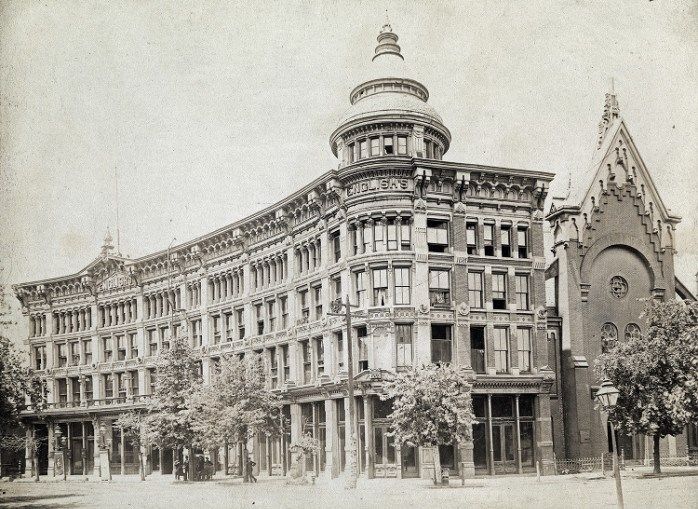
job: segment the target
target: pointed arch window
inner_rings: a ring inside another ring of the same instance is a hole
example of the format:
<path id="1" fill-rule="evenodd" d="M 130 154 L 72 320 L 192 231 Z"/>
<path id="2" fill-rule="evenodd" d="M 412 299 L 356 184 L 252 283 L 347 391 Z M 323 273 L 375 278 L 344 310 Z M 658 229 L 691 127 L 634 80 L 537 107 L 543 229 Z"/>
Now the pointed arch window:
<path id="1" fill-rule="evenodd" d="M 632 339 L 636 339 L 641 337 L 641 329 L 637 324 L 633 323 L 628 323 L 625 328 L 625 339 L 627 340 Z"/>
<path id="2" fill-rule="evenodd" d="M 602 325 L 601 329 L 602 351 L 604 353 L 608 352 L 617 343 L 618 337 L 618 329 L 612 322 L 607 322 Z"/>

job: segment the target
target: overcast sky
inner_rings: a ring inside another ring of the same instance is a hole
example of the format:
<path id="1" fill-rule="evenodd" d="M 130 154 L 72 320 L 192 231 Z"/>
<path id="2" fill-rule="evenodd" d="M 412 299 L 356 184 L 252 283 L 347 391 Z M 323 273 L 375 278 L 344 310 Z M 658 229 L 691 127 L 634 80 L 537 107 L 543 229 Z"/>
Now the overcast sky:
<path id="1" fill-rule="evenodd" d="M 677 273 L 693 291 L 698 263 L 698 96 L 698 1 L 524 2 L 485 1 L 315 2 L 158 2 L 40 2 L 4 0 L 0 9 L 0 152 L 1 172 L 0 259 L 6 284 L 75 273 L 97 256 L 106 228 L 116 224 L 115 169 L 119 171 L 121 252 L 134 257 L 165 248 L 175 237 L 180 243 L 236 220 L 280 199 L 336 165 L 327 142 L 375 48 L 376 36 L 387 12 L 407 61 L 430 91 L 430 103 L 440 112 L 453 138 L 446 160 L 557 172 L 553 192 L 587 169 L 594 150 L 604 95 L 613 76 L 622 113 L 667 206 L 684 218 L 678 229 Z"/>

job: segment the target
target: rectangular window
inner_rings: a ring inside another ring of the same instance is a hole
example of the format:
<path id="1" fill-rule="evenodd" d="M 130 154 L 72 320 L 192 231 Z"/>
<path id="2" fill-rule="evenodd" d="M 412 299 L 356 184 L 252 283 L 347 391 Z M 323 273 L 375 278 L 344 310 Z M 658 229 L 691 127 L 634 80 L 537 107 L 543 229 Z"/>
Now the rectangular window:
<path id="1" fill-rule="evenodd" d="M 59 379 L 57 380 L 58 384 L 58 391 L 59 399 L 58 397 L 59 403 L 60 403 L 64 405 L 66 404 L 68 399 L 67 396 L 67 379 Z"/>
<path id="2" fill-rule="evenodd" d="M 245 336 L 244 309 L 236 309 L 236 320 L 238 331 L 238 339 L 243 339 Z"/>
<path id="3" fill-rule="evenodd" d="M 384 236 L 385 230 L 385 224 L 381 221 L 376 221 L 373 226 L 373 230 L 374 250 L 376 252 L 385 250 L 385 240 Z"/>
<path id="4" fill-rule="evenodd" d="M 131 354 L 131 358 L 137 358 L 139 355 L 138 343 L 137 338 L 137 334 L 135 333 L 129 333 L 129 345 Z"/>
<path id="5" fill-rule="evenodd" d="M 371 243 L 373 228 L 372 224 L 368 222 L 363 224 L 362 238 L 363 240 L 363 252 L 365 253 L 370 252 Z"/>
<path id="6" fill-rule="evenodd" d="M 391 155 L 394 153 L 393 148 L 393 140 L 392 136 L 387 136 L 383 138 L 384 152 L 383 150 L 384 155 Z"/>
<path id="7" fill-rule="evenodd" d="M 359 241 L 358 229 L 356 228 L 352 228 L 354 229 L 350 230 L 350 235 L 352 247 L 352 252 L 354 255 L 359 254 L 359 246 L 358 239 Z"/>
<path id="8" fill-rule="evenodd" d="M 515 282 L 516 288 L 517 310 L 529 310 L 529 281 L 527 275 L 516 275 Z"/>
<path id="9" fill-rule="evenodd" d="M 126 359 L 126 346 L 125 337 L 122 335 L 117 335 L 115 338 L 116 342 L 117 352 L 117 360 L 122 361 Z"/>
<path id="10" fill-rule="evenodd" d="M 87 375 L 84 379 L 84 385 L 85 397 L 86 401 L 91 402 L 93 399 L 94 394 L 93 393 L 93 380 L 91 375 Z"/>
<path id="11" fill-rule="evenodd" d="M 195 348 L 202 346 L 202 323 L 200 319 L 192 321 L 193 346 Z M 169 343 L 168 346 L 169 349 Z"/>
<path id="12" fill-rule="evenodd" d="M 58 366 L 61 367 L 67 366 L 67 362 L 68 356 L 67 348 L 68 348 L 66 343 L 62 343 L 57 345 Z"/>
<path id="13" fill-rule="evenodd" d="M 288 345 L 281 345 L 281 354 L 283 366 L 283 381 L 290 380 L 290 366 L 289 349 Z"/>
<path id="14" fill-rule="evenodd" d="M 370 142 L 371 148 L 371 154 L 372 156 L 376 156 L 381 155 L 380 152 L 380 138 L 371 138 Z"/>
<path id="15" fill-rule="evenodd" d="M 502 225 L 500 232 L 501 238 L 501 243 L 502 257 L 512 257 L 511 248 L 511 230 L 510 226 L 506 226 Z"/>
<path id="16" fill-rule="evenodd" d="M 130 373 L 131 389 L 131 395 L 136 396 L 140 395 L 140 390 L 138 376 L 138 371 L 131 371 Z"/>
<path id="17" fill-rule="evenodd" d="M 102 337 L 102 344 L 104 356 L 104 362 L 112 362 L 113 358 L 111 342 L 111 337 Z"/>
<path id="18" fill-rule="evenodd" d="M 332 300 L 342 299 L 342 290 L 341 277 L 339 273 L 331 278 L 331 282 Z"/>
<path id="19" fill-rule="evenodd" d="M 34 352 L 35 370 L 42 370 L 46 368 L 46 347 L 44 346 L 34 347 Z"/>
<path id="20" fill-rule="evenodd" d="M 407 367 L 412 366 L 412 324 L 395 324 L 396 338 L 396 347 L 397 367 Z"/>
<path id="21" fill-rule="evenodd" d="M 452 361 L 452 336 L 451 325 L 439 324 L 431 324 L 431 361 L 436 364 L 449 363 Z"/>
<path id="22" fill-rule="evenodd" d="M 469 303 L 470 307 L 475 308 L 483 308 L 482 283 L 482 272 L 468 272 L 468 291 Z"/>
<path id="23" fill-rule="evenodd" d="M 71 378 L 72 392 L 72 403 L 79 405 L 81 401 L 81 395 L 80 378 Z"/>
<path id="24" fill-rule="evenodd" d="M 518 361 L 520 372 L 529 372 L 531 369 L 532 337 L 532 332 L 530 328 L 520 328 L 518 331 Z"/>
<path id="25" fill-rule="evenodd" d="M 364 139 L 359 142 L 360 152 L 360 159 L 364 159 L 368 157 L 368 141 Z"/>
<path id="26" fill-rule="evenodd" d="M 407 153 L 407 137 L 402 136 L 398 136 L 397 141 L 398 139 L 398 155 L 406 155 Z"/>
<path id="27" fill-rule="evenodd" d="M 160 326 L 159 329 L 159 333 L 160 347 L 163 352 L 169 350 L 169 326 Z"/>
<path id="28" fill-rule="evenodd" d="M 387 221 L 387 249 L 394 251 L 398 249 L 397 236 L 397 224 L 394 218 Z"/>
<path id="29" fill-rule="evenodd" d="M 298 291 L 298 300 L 301 317 L 301 322 L 306 323 L 309 319 L 309 308 L 308 295 L 308 291 L 304 289 Z"/>
<path id="30" fill-rule="evenodd" d="M 257 326 L 257 334 L 260 335 L 264 334 L 264 327 L 265 329 L 263 310 L 263 306 L 260 302 L 259 304 L 255 304 L 255 318 Z"/>
<path id="31" fill-rule="evenodd" d="M 103 377 L 103 382 L 104 392 L 105 398 L 109 399 L 114 397 L 113 374 L 104 374 Z"/>
<path id="32" fill-rule="evenodd" d="M 223 326 L 225 330 L 225 342 L 232 342 L 233 338 L 233 317 L 232 313 L 228 312 L 223 315 Z"/>
<path id="33" fill-rule="evenodd" d="M 506 289 L 507 281 L 506 274 L 502 274 L 492 273 L 492 297 L 493 309 L 503 310 L 507 308 L 506 301 Z"/>
<path id="34" fill-rule="evenodd" d="M 340 233 L 338 230 L 331 233 L 331 241 L 333 248 L 334 257 L 334 261 L 337 262 L 341 259 L 341 242 Z"/>
<path id="35" fill-rule="evenodd" d="M 380 269 L 373 269 L 372 273 L 373 283 L 373 306 L 385 306 L 387 302 L 387 291 L 388 287 L 387 276 L 387 268 L 382 268 Z"/>
<path id="36" fill-rule="evenodd" d="M 157 376 L 156 369 L 153 368 L 148 370 L 148 378 L 150 394 L 155 394 L 156 388 Z"/>
<path id="37" fill-rule="evenodd" d="M 495 365 L 497 372 L 508 372 L 509 367 L 508 328 L 498 328 L 494 328 L 494 343 Z"/>
<path id="38" fill-rule="evenodd" d="M 483 240 L 484 252 L 485 256 L 494 256 L 495 253 L 494 248 L 494 224 L 484 224 L 483 231 Z"/>
<path id="39" fill-rule="evenodd" d="M 353 143 L 348 145 L 348 149 L 349 161 L 350 163 L 354 162 L 355 158 L 354 153 L 355 147 L 355 143 L 354 145 Z"/>
<path id="40" fill-rule="evenodd" d="M 303 369 L 303 384 L 307 384 L 310 383 L 312 371 L 312 365 L 311 358 L 309 340 L 300 341 Z"/>
<path id="41" fill-rule="evenodd" d="M 395 283 L 395 305 L 406 305 L 410 304 L 410 267 L 394 267 Z"/>
<path id="42" fill-rule="evenodd" d="M 324 347 L 323 338 L 319 337 L 314 340 L 314 345 L 316 357 L 316 376 L 319 377 L 324 374 Z"/>
<path id="43" fill-rule="evenodd" d="M 74 341 L 70 343 L 70 351 L 71 365 L 80 365 L 80 345 L 79 341 Z"/>
<path id="44" fill-rule="evenodd" d="M 275 301 L 267 301 L 267 313 L 269 328 L 269 332 L 272 332 L 276 330 L 276 324 L 275 305 Z"/>
<path id="45" fill-rule="evenodd" d="M 358 372 L 364 371 L 369 369 L 368 344 L 367 329 L 365 326 L 356 328 L 358 349 Z"/>
<path id="46" fill-rule="evenodd" d="M 430 302 L 432 306 L 450 306 L 451 302 L 450 295 L 450 274 L 448 270 L 438 269 L 429 269 L 429 290 Z"/>
<path id="47" fill-rule="evenodd" d="M 343 332 L 339 331 L 335 333 L 337 349 L 337 355 L 338 371 L 343 371 L 345 367 L 344 352 L 344 347 Z"/>
<path id="48" fill-rule="evenodd" d="M 528 258 L 529 254 L 528 253 L 528 230 L 525 228 L 517 228 L 517 249 L 519 258 Z"/>
<path id="49" fill-rule="evenodd" d="M 280 298 L 280 308 L 282 325 L 282 329 L 285 329 L 289 326 L 288 321 L 289 317 L 288 312 L 288 297 L 284 296 Z"/>
<path id="50" fill-rule="evenodd" d="M 322 286 L 318 286 L 313 288 L 313 295 L 315 311 L 315 319 L 321 319 L 323 311 L 322 290 Z"/>
<path id="51" fill-rule="evenodd" d="M 431 252 L 446 252 L 449 244 L 448 225 L 448 221 L 438 220 L 427 220 L 427 238 L 428 250 Z"/>
<path id="52" fill-rule="evenodd" d="M 411 248 L 411 225 L 408 219 L 403 219 L 400 225 L 401 239 L 401 249 L 404 251 L 409 251 Z"/>
<path id="53" fill-rule="evenodd" d="M 356 304 L 360 307 L 365 307 L 366 301 L 366 292 L 365 271 L 359 271 L 354 273 L 354 279 L 356 294 Z"/>
<path id="54" fill-rule="evenodd" d="M 486 369 L 485 358 L 485 328 L 481 326 L 471 326 L 470 329 L 471 364 L 473 369 L 476 373 L 485 373 Z"/>
<path id="55" fill-rule="evenodd" d="M 147 329 L 146 332 L 148 340 L 149 350 L 149 356 L 153 356 L 157 355 L 158 345 L 158 341 L 155 329 Z"/>
<path id="56" fill-rule="evenodd" d="M 466 236 L 467 254 L 473 255 L 477 255 L 477 223 L 466 223 Z"/>
<path id="57" fill-rule="evenodd" d="M 117 381 L 118 397 L 121 399 L 125 399 L 127 395 L 126 383 L 126 379 L 127 373 L 117 373 L 116 378 L 117 376 Z"/>

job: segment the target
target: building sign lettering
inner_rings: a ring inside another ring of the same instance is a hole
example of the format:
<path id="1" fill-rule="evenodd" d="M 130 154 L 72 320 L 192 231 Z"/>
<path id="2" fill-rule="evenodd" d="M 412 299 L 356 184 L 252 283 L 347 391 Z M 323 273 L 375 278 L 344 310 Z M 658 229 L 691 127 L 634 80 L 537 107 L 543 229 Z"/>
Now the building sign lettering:
<path id="1" fill-rule="evenodd" d="M 98 286 L 98 291 L 103 291 L 116 289 L 126 287 L 130 285 L 131 281 L 130 275 L 122 273 L 111 276 L 102 281 Z"/>
<path id="2" fill-rule="evenodd" d="M 371 179 L 359 182 L 352 185 L 347 189 L 347 197 L 351 197 L 369 192 L 378 191 L 391 191 L 395 190 L 400 191 L 407 191 L 410 187 L 410 180 L 406 178 L 379 178 L 375 179 Z"/>

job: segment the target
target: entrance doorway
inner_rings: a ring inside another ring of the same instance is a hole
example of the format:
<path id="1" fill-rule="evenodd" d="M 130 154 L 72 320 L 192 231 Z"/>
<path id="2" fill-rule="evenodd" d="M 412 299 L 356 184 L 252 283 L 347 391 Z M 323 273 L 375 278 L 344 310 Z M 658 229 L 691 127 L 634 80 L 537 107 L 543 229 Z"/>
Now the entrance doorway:
<path id="1" fill-rule="evenodd" d="M 401 456 L 402 478 L 415 478 L 419 476 L 418 451 L 416 447 L 405 444 L 404 443 L 401 450 Z"/>

